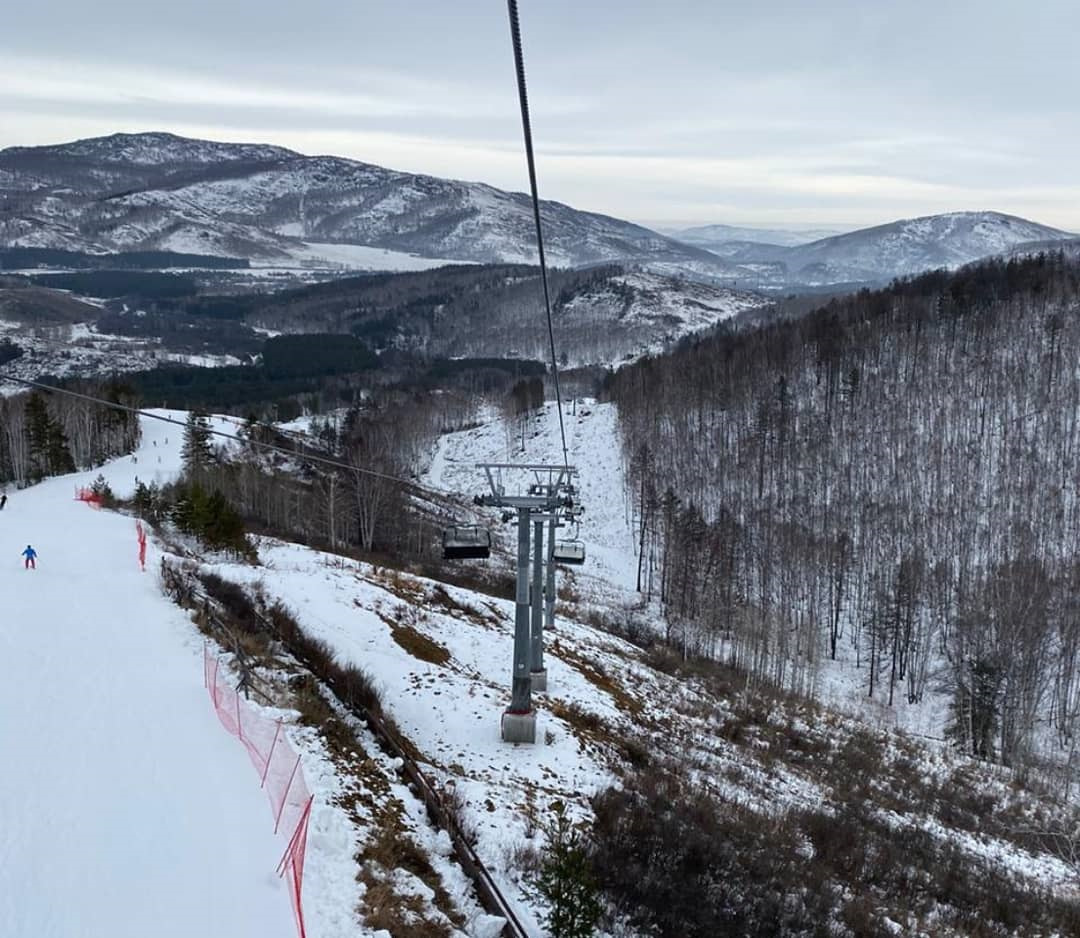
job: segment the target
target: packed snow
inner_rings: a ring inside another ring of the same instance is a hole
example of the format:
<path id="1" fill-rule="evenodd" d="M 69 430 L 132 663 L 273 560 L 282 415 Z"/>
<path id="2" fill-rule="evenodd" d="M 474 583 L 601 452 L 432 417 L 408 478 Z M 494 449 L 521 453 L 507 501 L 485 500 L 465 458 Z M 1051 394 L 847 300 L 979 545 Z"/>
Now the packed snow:
<path id="1" fill-rule="evenodd" d="M 221 728 L 203 684 L 203 639 L 186 615 L 163 596 L 156 572 L 162 550 L 151 538 L 145 573 L 138 567 L 136 531 L 131 517 L 92 509 L 73 497 L 99 474 L 98 470 L 54 478 L 22 491 L 10 491 L 0 517 L 0 580 L 8 611 L 0 630 L 0 652 L 9 669 L 0 687 L 0 748 L 7 770 L 0 774 L 0 934 L 8 938 L 74 938 L 105 934 L 135 938 L 204 935 L 294 938 L 296 928 L 285 884 L 274 872 L 285 846 L 275 834 L 269 804 L 243 746 Z M 309 832 L 304 892 L 307 932 L 311 938 L 358 936 L 355 912 L 361 889 L 356 881 L 355 836 L 343 810 L 335 805 L 341 782 L 313 732 L 289 730 L 315 800 Z M 181 469 L 182 427 L 144 418 L 140 449 L 99 470 L 117 495 L 130 496 L 137 481 L 171 482 Z M 30 541 L 38 553 L 37 570 L 25 570 L 20 554 Z M 214 419 L 214 430 L 234 432 L 231 420 Z M 154 411 L 183 424 L 185 413 Z"/>
<path id="2" fill-rule="evenodd" d="M 10 495 L 0 517 L 0 590 L 5 598 L 0 650 L 7 671 L 0 685 L 0 750 L 5 760 L 0 779 L 0 933 L 8 938 L 74 938 L 93 935 L 158 936 L 224 935 L 293 938 L 294 926 L 287 892 L 273 872 L 283 848 L 274 836 L 269 811 L 243 748 L 220 728 L 204 689 L 200 661 L 203 645 L 183 611 L 164 603 L 152 563 L 147 574 L 138 569 L 135 525 L 129 517 L 93 510 L 73 498 L 75 486 L 88 483 L 90 474 L 53 479 Z M 131 482 L 136 465 L 126 458 L 105 469 L 118 486 Z M 29 542 L 38 551 L 37 570 L 24 569 L 20 554 Z M 139 453 L 148 461 L 156 451 L 152 436 Z"/>

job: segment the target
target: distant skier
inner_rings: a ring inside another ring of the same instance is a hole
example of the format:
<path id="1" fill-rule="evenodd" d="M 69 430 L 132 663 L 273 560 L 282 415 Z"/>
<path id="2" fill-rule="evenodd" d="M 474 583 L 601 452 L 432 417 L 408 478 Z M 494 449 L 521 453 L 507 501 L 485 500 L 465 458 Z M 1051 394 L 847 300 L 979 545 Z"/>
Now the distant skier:
<path id="1" fill-rule="evenodd" d="M 27 569 L 36 569 L 36 552 L 31 545 L 27 545 L 26 549 L 22 553 L 25 559 L 24 568 Z"/>
<path id="2" fill-rule="evenodd" d="M 3 494 L 0 498 L 0 511 L 5 507 L 7 500 L 7 495 Z"/>

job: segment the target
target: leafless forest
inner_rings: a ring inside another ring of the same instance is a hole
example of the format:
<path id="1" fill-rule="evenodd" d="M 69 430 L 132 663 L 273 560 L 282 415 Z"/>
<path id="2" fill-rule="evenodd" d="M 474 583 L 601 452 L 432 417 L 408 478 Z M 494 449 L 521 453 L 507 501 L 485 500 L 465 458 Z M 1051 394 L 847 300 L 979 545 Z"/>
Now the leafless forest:
<path id="1" fill-rule="evenodd" d="M 865 694 L 893 706 L 920 702 L 930 688 L 947 690 L 952 705 L 945 731 L 971 754 L 1023 766 L 1050 746 L 1072 755 L 1080 706 L 1080 527 L 1078 437 L 1080 398 L 1080 265 L 1058 254 L 1017 261 L 987 263 L 952 274 L 938 272 L 838 300 L 804 318 L 685 343 L 675 354 L 630 365 L 613 376 L 608 391 L 618 405 L 642 552 L 639 587 L 663 602 L 672 638 L 688 649 L 730 660 L 753 677 L 812 693 L 824 658 L 840 658 L 857 668 Z"/>

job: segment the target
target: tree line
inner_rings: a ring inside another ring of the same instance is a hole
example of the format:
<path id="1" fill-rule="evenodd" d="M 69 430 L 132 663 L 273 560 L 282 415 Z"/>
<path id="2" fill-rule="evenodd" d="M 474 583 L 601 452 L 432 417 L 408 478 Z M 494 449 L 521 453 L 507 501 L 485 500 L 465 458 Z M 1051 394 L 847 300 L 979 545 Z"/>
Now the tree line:
<path id="1" fill-rule="evenodd" d="M 1080 560 L 1076 533 L 1080 532 L 1080 372 L 1080 265 L 1057 253 L 1022 260 L 988 262 L 953 273 L 937 272 L 832 301 L 805 317 L 685 342 L 675 353 L 624 367 L 609 380 L 608 392 L 618 407 L 640 552 L 638 588 L 663 604 L 672 640 L 739 665 L 752 677 L 813 694 L 824 658 L 841 659 L 857 669 L 865 694 L 889 706 L 917 705 L 931 686 L 948 690 L 953 708 L 945 730 L 973 755 L 1024 765 L 1048 739 L 1072 754 L 1080 709 Z"/>
<path id="2" fill-rule="evenodd" d="M 132 451 L 137 445 L 140 434 L 138 418 L 132 413 L 66 395 L 33 392 L 0 398 L 0 485 L 13 484 L 20 488 L 49 476 L 93 468 L 115 457 Z M 126 385 L 113 381 L 101 385 L 78 381 L 71 386 L 73 390 L 129 407 L 135 406 L 135 395 Z"/>

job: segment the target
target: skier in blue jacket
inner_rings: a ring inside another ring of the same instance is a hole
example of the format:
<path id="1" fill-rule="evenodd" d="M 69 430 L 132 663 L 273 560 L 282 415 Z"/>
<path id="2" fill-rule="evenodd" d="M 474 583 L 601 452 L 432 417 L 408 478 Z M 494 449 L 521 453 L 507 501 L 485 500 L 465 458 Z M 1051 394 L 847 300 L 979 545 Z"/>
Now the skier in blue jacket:
<path id="1" fill-rule="evenodd" d="M 30 544 L 26 548 L 22 553 L 25 559 L 24 568 L 27 569 L 36 569 L 36 564 L 35 562 L 37 554 Z"/>

